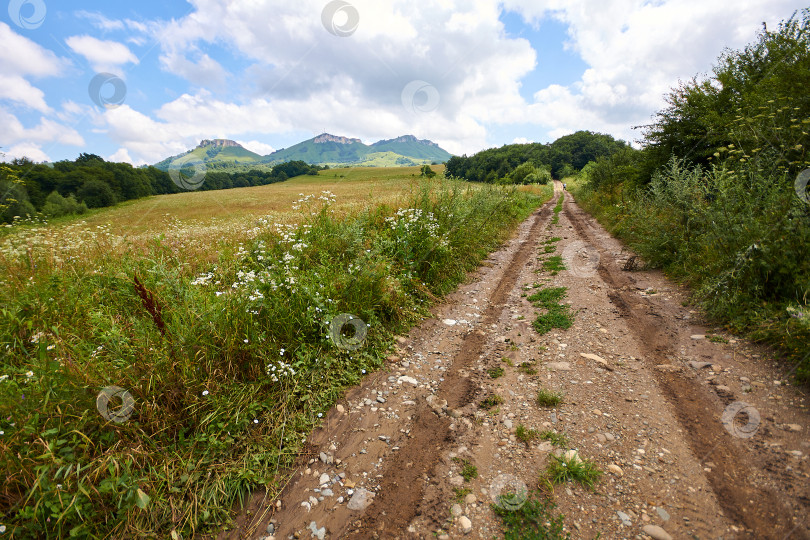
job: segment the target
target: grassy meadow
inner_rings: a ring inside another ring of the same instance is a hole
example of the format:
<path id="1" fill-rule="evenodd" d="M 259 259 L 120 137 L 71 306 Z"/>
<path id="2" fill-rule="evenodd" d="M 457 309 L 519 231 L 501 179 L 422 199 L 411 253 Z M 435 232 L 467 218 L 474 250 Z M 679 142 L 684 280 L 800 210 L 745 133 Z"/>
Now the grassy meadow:
<path id="1" fill-rule="evenodd" d="M 551 196 L 551 186 L 514 188 L 418 177 L 418 168 L 330 170 L 262 187 L 152 197 L 91 214 L 82 220 L 6 228 L 0 243 L 0 470 L 4 480 L 0 497 L 0 524 L 11 538 L 191 537 L 223 528 L 253 489 L 266 487 L 271 496 L 283 485 L 286 473 L 309 434 L 343 390 L 380 366 L 396 335 L 417 322 L 437 298 L 451 290 L 535 208 Z"/>

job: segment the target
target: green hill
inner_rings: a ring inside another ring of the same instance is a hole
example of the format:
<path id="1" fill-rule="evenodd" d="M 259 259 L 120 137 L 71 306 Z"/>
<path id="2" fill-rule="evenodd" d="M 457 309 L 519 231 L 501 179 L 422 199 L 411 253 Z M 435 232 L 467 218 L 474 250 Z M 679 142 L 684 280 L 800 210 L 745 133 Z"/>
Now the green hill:
<path id="1" fill-rule="evenodd" d="M 328 165 L 332 167 L 357 166 L 371 167 L 412 166 L 434 163 L 444 163 L 452 156 L 433 142 L 428 140 L 420 140 L 411 135 L 407 135 L 366 145 L 360 139 L 350 138 L 324 133 L 313 138 L 274 152 L 266 156 L 262 156 L 246 149 L 234 141 L 226 139 L 203 140 L 197 147 L 185 153 L 170 157 L 156 164 L 156 168 L 167 172 L 173 160 L 182 157 L 188 159 L 196 158 L 204 162 L 208 170 L 239 171 L 246 171 L 250 169 L 268 169 L 277 164 L 292 161 L 303 161 L 312 165 Z"/>

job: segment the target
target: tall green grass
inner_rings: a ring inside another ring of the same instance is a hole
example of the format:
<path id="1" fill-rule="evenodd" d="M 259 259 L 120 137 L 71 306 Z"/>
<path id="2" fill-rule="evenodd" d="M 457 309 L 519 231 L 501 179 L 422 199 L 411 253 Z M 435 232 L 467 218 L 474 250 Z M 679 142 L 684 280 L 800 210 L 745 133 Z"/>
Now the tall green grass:
<path id="1" fill-rule="evenodd" d="M 184 537 L 221 528 L 254 488 L 265 487 L 274 495 L 310 431 L 345 389 L 379 366 L 395 335 L 416 322 L 435 298 L 453 289 L 543 198 L 500 187 L 470 189 L 467 184 L 435 181 L 413 194 L 407 209 L 377 206 L 342 218 L 331 213 L 331 194 L 324 193 L 299 201 L 309 219 L 294 226 L 259 220 L 250 241 L 224 241 L 216 263 L 185 258 L 186 245 L 166 244 L 160 235 L 149 245 L 122 253 L 116 239 L 103 233 L 85 239 L 68 255 L 33 246 L 17 246 L 0 254 L 3 278 L 0 282 L 0 474 L 4 479 L 0 496 L 0 522 L 16 537 L 170 537 L 173 530 Z M 96 406 L 104 401 L 103 388 L 122 387 L 135 402 L 129 415 L 121 395 L 109 389 L 108 422 Z M 342 313 L 361 319 L 366 336 L 331 327 Z"/>

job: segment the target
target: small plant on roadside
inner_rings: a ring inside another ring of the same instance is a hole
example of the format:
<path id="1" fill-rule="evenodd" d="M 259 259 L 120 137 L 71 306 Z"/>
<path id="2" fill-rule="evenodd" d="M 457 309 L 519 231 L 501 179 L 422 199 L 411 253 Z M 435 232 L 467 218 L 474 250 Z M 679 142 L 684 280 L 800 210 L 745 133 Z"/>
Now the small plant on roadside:
<path id="1" fill-rule="evenodd" d="M 562 255 L 555 255 L 557 256 L 552 256 L 547 259 L 543 261 L 543 269 L 551 272 L 551 275 L 556 275 L 561 271 L 566 270 L 566 267 L 562 259 Z"/>
<path id="2" fill-rule="evenodd" d="M 480 402 L 479 405 L 481 408 L 489 410 L 503 403 L 504 401 L 502 397 L 497 394 L 492 394 Z"/>
<path id="3" fill-rule="evenodd" d="M 472 493 L 472 490 L 469 488 L 461 488 L 457 487 L 453 488 L 454 494 L 454 500 L 460 503 L 464 500 L 466 496 Z"/>
<path id="4" fill-rule="evenodd" d="M 550 442 L 554 446 L 561 448 L 566 448 L 569 444 L 569 440 L 566 434 L 550 430 L 543 430 L 539 435 L 539 439 Z"/>
<path id="5" fill-rule="evenodd" d="M 556 248 L 556 247 L 552 245 L 548 245 L 544 247 L 544 253 L 546 253 L 546 254 L 555 252 Z"/>
<path id="6" fill-rule="evenodd" d="M 539 436 L 539 431 L 529 428 L 527 428 L 521 424 L 517 426 L 515 433 L 516 438 L 522 442 L 527 445 L 533 440 L 537 439 Z"/>
<path id="7" fill-rule="evenodd" d="M 478 471 L 476 466 L 472 464 L 469 460 L 457 457 L 452 460 L 462 466 L 460 474 L 466 482 L 467 482 L 478 477 Z"/>
<path id="8" fill-rule="evenodd" d="M 571 450 L 560 456 L 551 454 L 549 464 L 545 473 L 544 479 L 551 490 L 556 485 L 571 481 L 580 483 L 585 487 L 592 490 L 603 473 L 592 461 L 580 458 L 575 450 Z"/>
<path id="9" fill-rule="evenodd" d="M 564 532 L 564 514 L 553 515 L 553 510 L 557 507 L 552 500 L 535 493 L 516 509 L 509 502 L 509 494 L 502 495 L 498 500 L 505 503 L 490 505 L 493 512 L 500 517 L 503 523 L 505 540 L 563 540 L 570 539 L 570 535 Z"/>
<path id="10" fill-rule="evenodd" d="M 545 389 L 539 389 L 536 400 L 537 404 L 543 407 L 554 407 L 558 405 L 562 402 L 562 394 Z"/>
<path id="11" fill-rule="evenodd" d="M 496 368 L 491 368 L 487 370 L 487 372 L 491 378 L 496 379 L 504 375 L 505 371 L 502 367 L 494 367 Z"/>
<path id="12" fill-rule="evenodd" d="M 534 362 L 530 362 L 526 361 L 528 362 L 523 362 L 519 365 L 518 369 L 525 374 L 529 375 L 533 375 L 537 374 L 537 370 L 534 366 Z"/>
<path id="13" fill-rule="evenodd" d="M 511 367 L 514 367 L 514 365 L 512 361 L 508 358 L 504 357 L 500 360 L 504 363 Z"/>
<path id="14" fill-rule="evenodd" d="M 545 241 L 546 244 L 550 244 L 553 243 L 558 242 L 562 239 L 559 237 L 553 237 Z"/>
<path id="15" fill-rule="evenodd" d="M 708 335 L 707 338 L 710 342 L 717 343 L 729 343 L 728 339 L 718 335 Z"/>
<path id="16" fill-rule="evenodd" d="M 542 335 L 554 328 L 566 329 L 571 327 L 573 323 L 573 315 L 569 306 L 559 303 L 566 295 L 567 287 L 551 287 L 540 290 L 527 299 L 538 307 L 546 310 L 546 313 L 539 315 L 533 323 L 534 328 Z"/>

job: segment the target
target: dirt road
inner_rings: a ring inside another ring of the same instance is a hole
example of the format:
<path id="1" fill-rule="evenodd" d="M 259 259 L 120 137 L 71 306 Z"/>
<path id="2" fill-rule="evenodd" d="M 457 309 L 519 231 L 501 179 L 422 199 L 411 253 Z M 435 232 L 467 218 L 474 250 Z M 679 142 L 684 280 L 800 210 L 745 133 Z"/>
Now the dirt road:
<path id="1" fill-rule="evenodd" d="M 704 324 L 699 313 L 687 305 L 685 292 L 656 271 L 634 270 L 631 255 L 566 194 L 558 224 L 552 222 L 562 186 L 556 185 L 555 198 L 523 223 L 513 238 L 426 320 L 399 341 L 398 350 L 385 368 L 348 393 L 309 441 L 313 449 L 279 499 L 258 508 L 252 534 L 237 530 L 230 537 L 266 538 L 268 524 L 275 538 L 502 538 L 502 522 L 490 507 L 505 486 L 540 487 L 539 478 L 554 455 L 573 449 L 605 471 L 592 490 L 571 482 L 556 486 L 553 495 L 571 538 L 810 538 L 810 421 L 805 392 L 784 384 L 791 368 L 767 361 L 768 352 Z M 567 287 L 566 301 L 574 314 L 573 326 L 541 335 L 530 325 L 541 310 L 527 299 L 543 287 Z M 567 435 L 562 448 L 539 438 L 523 442 L 517 436 L 529 429 Z M 536 404 L 540 389 L 563 394 L 563 402 L 552 408 Z M 555 273 L 542 263 L 557 254 L 567 268 Z M 485 410 L 479 403 L 496 394 L 503 402 Z"/>

